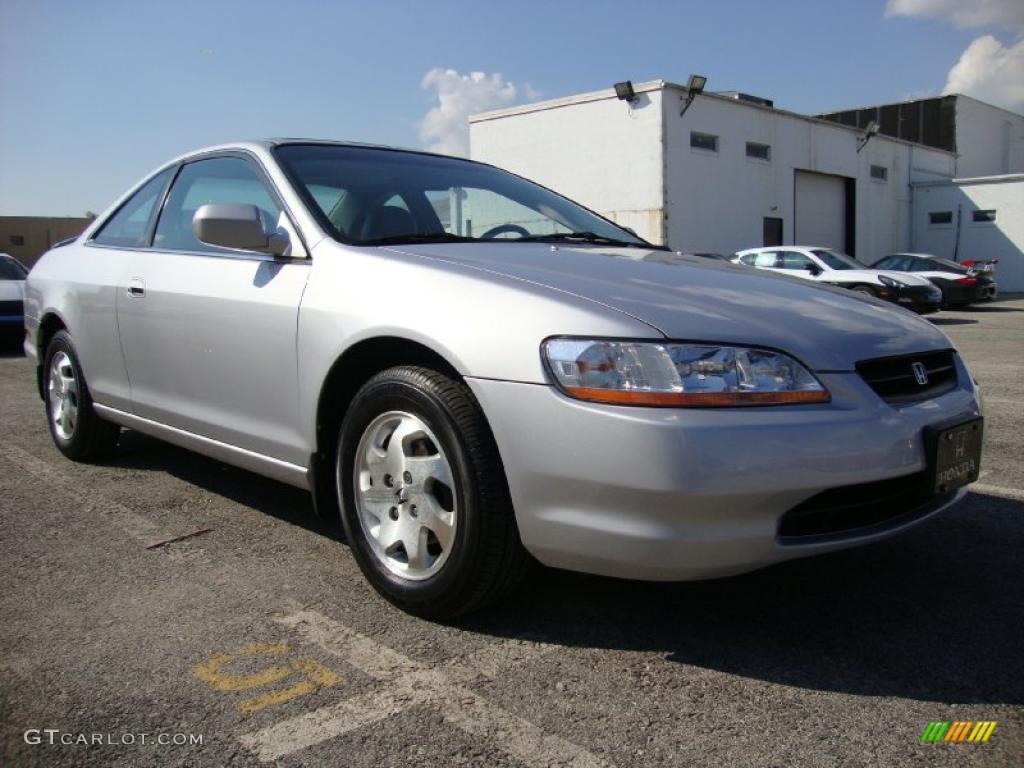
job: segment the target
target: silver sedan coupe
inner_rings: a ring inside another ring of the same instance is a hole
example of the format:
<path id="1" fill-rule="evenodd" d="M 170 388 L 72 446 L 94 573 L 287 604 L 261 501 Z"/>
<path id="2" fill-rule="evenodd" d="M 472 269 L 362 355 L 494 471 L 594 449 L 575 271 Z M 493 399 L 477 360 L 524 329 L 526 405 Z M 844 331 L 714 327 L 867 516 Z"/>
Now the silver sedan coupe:
<path id="1" fill-rule="evenodd" d="M 541 186 L 489 165 L 419 152 L 308 140 L 268 140 L 212 147 L 177 158 L 145 177 L 75 240 L 46 252 L 28 276 L 25 294 L 26 353 L 37 361 L 38 384 L 53 441 L 65 457 L 82 462 L 111 452 L 124 426 L 311 491 L 318 515 L 340 517 L 352 554 L 375 589 L 401 608 L 424 617 L 447 618 L 481 607 L 511 590 L 532 562 L 592 573 L 651 580 L 685 580 L 725 575 L 881 539 L 955 503 L 978 474 L 982 437 L 981 401 L 975 383 L 949 339 L 926 320 L 870 297 L 661 248 Z"/>

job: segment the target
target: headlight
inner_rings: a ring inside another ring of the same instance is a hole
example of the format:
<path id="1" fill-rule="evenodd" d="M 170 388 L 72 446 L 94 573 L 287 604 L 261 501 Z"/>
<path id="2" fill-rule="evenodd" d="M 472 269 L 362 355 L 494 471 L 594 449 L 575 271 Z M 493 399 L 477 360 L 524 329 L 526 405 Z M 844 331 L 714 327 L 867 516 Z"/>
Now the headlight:
<path id="1" fill-rule="evenodd" d="M 878 279 L 882 284 L 892 288 L 900 288 L 909 287 L 910 284 L 888 276 L 880 275 Z"/>
<path id="2" fill-rule="evenodd" d="M 572 397 L 595 402 L 647 406 L 741 406 L 828 402 L 831 398 L 823 385 L 799 362 L 785 354 L 767 350 L 733 346 L 556 338 L 543 342 L 543 356 L 559 388 Z"/>

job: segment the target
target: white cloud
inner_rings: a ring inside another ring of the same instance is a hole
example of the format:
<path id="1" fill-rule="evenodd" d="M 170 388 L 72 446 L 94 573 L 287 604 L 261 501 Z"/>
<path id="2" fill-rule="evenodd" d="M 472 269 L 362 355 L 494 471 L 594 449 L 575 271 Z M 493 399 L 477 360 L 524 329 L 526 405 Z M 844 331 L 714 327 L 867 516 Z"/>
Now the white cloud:
<path id="1" fill-rule="evenodd" d="M 420 137 L 426 148 L 439 153 L 465 156 L 469 155 L 469 133 L 467 120 L 469 115 L 512 105 L 522 98 L 535 101 L 541 94 L 527 85 L 520 87 L 508 81 L 499 73 L 471 72 L 465 75 L 451 69 L 434 68 L 427 72 L 421 83 L 422 88 L 436 91 L 437 105 L 430 109 L 419 124 Z"/>
<path id="2" fill-rule="evenodd" d="M 967 28 L 983 26 L 1002 26 L 1024 30 L 1024 3 L 1019 0 L 888 0 L 885 13 L 887 17 L 900 16 L 934 18 L 948 21 L 960 28 Z"/>
<path id="3" fill-rule="evenodd" d="M 943 93 L 962 93 L 1017 111 L 1024 109 L 1024 38 L 1007 47 L 991 35 L 985 35 L 974 40 L 963 53 L 957 63 L 949 72 Z"/>
<path id="4" fill-rule="evenodd" d="M 962 28 L 994 26 L 1009 32 L 1016 42 L 1005 44 L 990 33 L 974 39 L 961 55 L 958 61 L 949 71 L 943 93 L 963 93 L 981 100 L 1018 111 L 1024 109 L 1024 12 L 1024 0 L 888 0 L 885 13 L 887 17 L 901 16 L 940 19 Z"/>

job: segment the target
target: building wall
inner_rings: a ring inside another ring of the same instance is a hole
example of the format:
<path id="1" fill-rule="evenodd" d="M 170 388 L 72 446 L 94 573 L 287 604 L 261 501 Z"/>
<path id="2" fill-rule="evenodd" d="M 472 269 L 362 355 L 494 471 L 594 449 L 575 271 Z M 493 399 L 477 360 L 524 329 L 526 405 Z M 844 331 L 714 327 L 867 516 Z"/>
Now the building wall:
<path id="1" fill-rule="evenodd" d="M 1024 173 L 1024 116 L 1016 114 L 959 94 L 956 100 L 956 143 L 959 156 L 956 175 L 961 178 L 1018 173 Z"/>
<path id="2" fill-rule="evenodd" d="M 92 219 L 84 218 L 54 217 L 24 217 L 10 216 L 0 218 L 0 251 L 10 254 L 30 268 L 39 257 L 55 243 L 78 235 L 91 223 Z M 23 244 L 17 244 L 20 239 Z"/>
<path id="3" fill-rule="evenodd" d="M 1000 258 L 995 275 L 1002 292 L 1024 292 L 1024 175 L 914 185 L 914 233 L 912 250 L 958 260 Z M 996 210 L 996 221 L 991 223 L 973 221 L 973 210 Z M 949 211 L 953 214 L 951 224 L 931 224 L 929 213 Z M 959 246 L 956 240 L 959 229 Z"/>
<path id="4" fill-rule="evenodd" d="M 732 252 L 762 244 L 764 217 L 783 219 L 783 243 L 794 244 L 795 226 L 794 184 L 796 171 L 810 171 L 851 179 L 855 193 L 854 255 L 866 263 L 910 242 L 910 181 L 952 177 L 954 159 L 952 154 L 876 136 L 858 153 L 859 133 L 843 127 L 724 99 L 699 96 L 681 118 L 678 109 L 686 94 L 672 91 L 665 97 L 668 213 L 668 243 L 679 250 Z M 691 130 L 719 136 L 718 153 L 690 147 Z M 771 146 L 769 162 L 746 156 L 747 141 Z M 871 165 L 886 167 L 888 176 L 886 182 L 871 178 Z"/>
<path id="5" fill-rule="evenodd" d="M 663 239 L 661 126 L 661 93 L 657 90 L 640 93 L 634 106 L 617 99 L 611 90 L 579 97 L 588 99 L 526 112 L 505 111 L 494 117 L 476 116 L 470 122 L 471 154 L 473 159 L 494 164 L 551 188 L 656 242 Z"/>
<path id="6" fill-rule="evenodd" d="M 911 232 L 910 182 L 953 177 L 955 157 L 950 153 L 878 135 L 857 153 L 862 133 L 839 125 L 712 95 L 698 96 L 683 116 L 679 116 L 687 92 L 680 87 L 657 83 L 632 105 L 616 99 L 610 90 L 544 104 L 515 108 L 470 118 L 471 157 L 503 167 L 541 183 L 629 227 L 652 242 L 665 243 L 678 250 L 729 253 L 763 244 L 764 217 L 783 219 L 783 243 L 794 244 L 794 185 L 797 170 L 838 175 L 855 189 L 854 255 L 867 263 L 893 251 L 908 248 Z M 690 147 L 691 130 L 718 136 L 716 153 Z M 746 154 L 747 140 L 771 146 L 770 161 L 749 158 Z M 889 178 L 882 182 L 871 178 L 871 165 L 885 166 Z"/>

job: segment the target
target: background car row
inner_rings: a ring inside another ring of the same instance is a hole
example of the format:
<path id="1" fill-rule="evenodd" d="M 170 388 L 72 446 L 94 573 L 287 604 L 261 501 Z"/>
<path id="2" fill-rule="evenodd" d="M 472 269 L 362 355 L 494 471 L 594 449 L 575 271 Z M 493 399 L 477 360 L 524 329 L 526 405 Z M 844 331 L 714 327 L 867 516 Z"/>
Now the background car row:
<path id="1" fill-rule="evenodd" d="M 927 314 L 943 308 L 961 308 L 979 301 L 995 300 L 998 292 L 993 267 L 997 260 L 956 262 L 922 253 L 898 253 L 882 258 L 869 267 L 844 254 L 827 248 L 810 246 L 775 246 L 742 250 L 733 256 L 706 252 L 693 253 L 688 255 L 727 261 L 847 288 L 859 293 L 875 296 L 904 306 L 921 314 Z"/>

